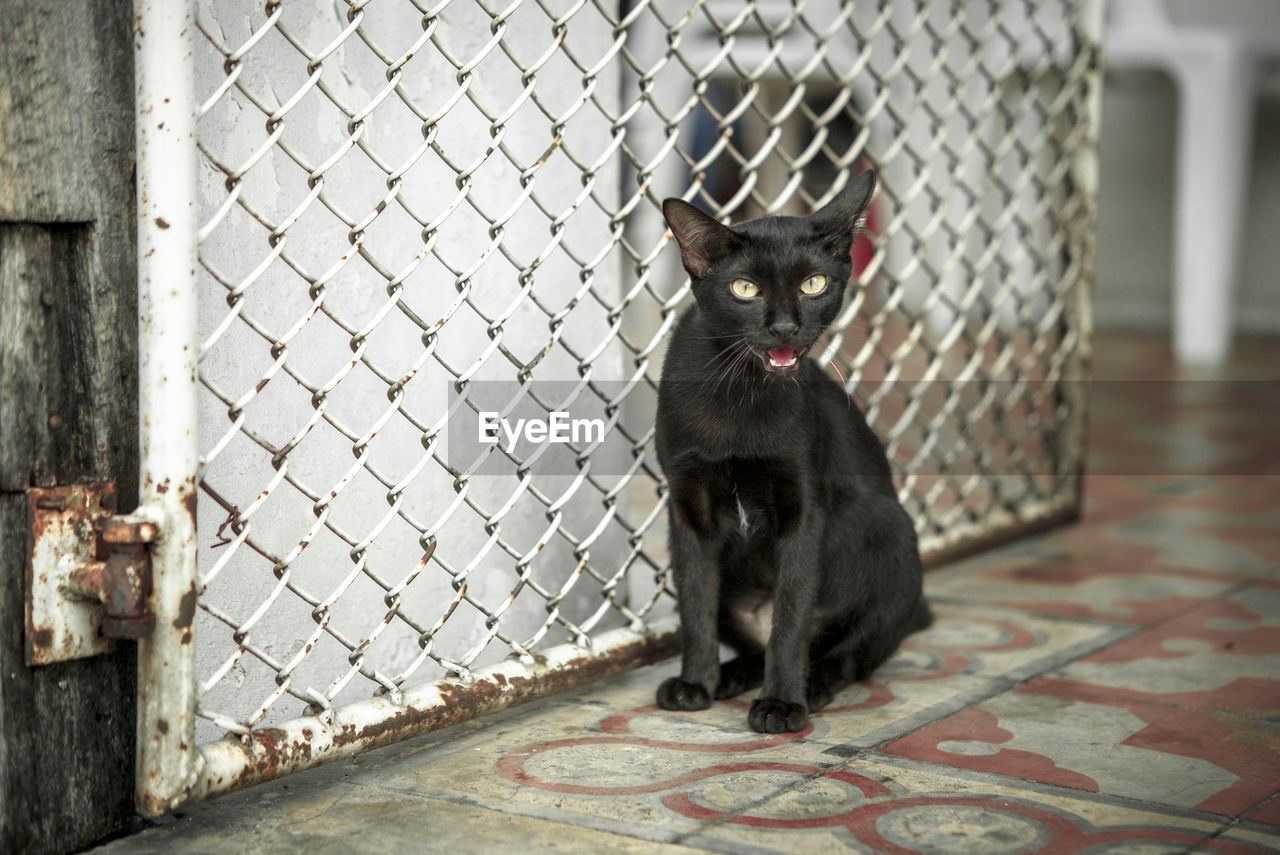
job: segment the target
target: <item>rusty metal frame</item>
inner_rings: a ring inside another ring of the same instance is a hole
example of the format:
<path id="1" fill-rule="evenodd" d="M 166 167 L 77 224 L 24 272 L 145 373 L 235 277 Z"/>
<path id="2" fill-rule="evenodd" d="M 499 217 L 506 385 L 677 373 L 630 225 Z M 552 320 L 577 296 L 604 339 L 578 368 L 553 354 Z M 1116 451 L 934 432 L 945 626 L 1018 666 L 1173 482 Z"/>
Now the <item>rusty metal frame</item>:
<path id="1" fill-rule="evenodd" d="M 141 639 L 154 629 L 154 615 L 148 611 L 152 583 L 149 545 L 158 535 L 158 526 L 147 518 L 113 515 L 116 501 L 114 483 L 96 483 L 28 488 L 27 496 L 33 547 L 26 566 L 26 618 L 25 653 L 27 665 L 41 665 L 110 652 L 114 639 Z"/>
<path id="2" fill-rule="evenodd" d="M 570 644 L 555 646 L 526 664 L 514 658 L 477 671 L 473 682 L 445 679 L 403 691 L 399 697 L 378 697 L 257 731 L 240 738 L 231 737 L 199 746 L 199 775 L 189 795 L 193 801 L 243 788 L 494 712 L 671 657 L 679 651 L 679 631 L 669 622 L 652 626 L 653 632 L 643 634 L 624 628 L 602 633 L 589 650 Z"/>
<path id="3" fill-rule="evenodd" d="M 25 567 L 26 599 L 25 656 L 28 665 L 41 665 L 105 653 L 112 649 L 113 641 L 98 631 L 104 611 L 102 601 L 80 600 L 68 604 L 60 589 L 68 587 L 74 569 L 96 560 L 96 524 L 110 516 L 115 506 L 114 484 L 106 483 L 38 488 L 27 490 L 33 549 Z"/>

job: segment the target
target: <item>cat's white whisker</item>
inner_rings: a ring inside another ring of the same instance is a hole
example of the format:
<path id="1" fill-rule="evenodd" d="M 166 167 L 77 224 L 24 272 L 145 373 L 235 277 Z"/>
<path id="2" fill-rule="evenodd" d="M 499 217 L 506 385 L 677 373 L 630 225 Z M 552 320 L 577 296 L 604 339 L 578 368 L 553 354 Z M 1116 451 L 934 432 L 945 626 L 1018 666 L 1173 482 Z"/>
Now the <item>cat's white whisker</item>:
<path id="1" fill-rule="evenodd" d="M 730 387 L 736 379 L 745 354 L 750 354 L 749 343 L 744 339 L 738 339 L 722 350 L 714 359 L 724 355 L 728 351 L 736 348 L 737 352 L 727 359 L 722 367 L 712 388 L 712 395 L 716 392 L 722 382 L 727 380 Z"/>
<path id="2" fill-rule="evenodd" d="M 847 379 L 843 372 L 840 370 L 839 366 L 835 360 L 833 360 L 827 364 L 839 377 L 841 381 L 841 385 L 847 389 Z"/>

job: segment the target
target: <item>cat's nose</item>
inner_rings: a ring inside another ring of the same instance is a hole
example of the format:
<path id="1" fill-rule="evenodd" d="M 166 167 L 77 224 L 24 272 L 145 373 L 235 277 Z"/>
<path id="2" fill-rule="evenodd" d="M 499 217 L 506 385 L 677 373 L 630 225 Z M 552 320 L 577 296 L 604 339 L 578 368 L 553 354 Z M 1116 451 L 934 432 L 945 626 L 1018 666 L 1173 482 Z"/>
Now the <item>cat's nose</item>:
<path id="1" fill-rule="evenodd" d="M 795 333 L 799 327 L 795 319 L 786 316 L 777 317 L 769 324 L 768 329 L 770 333 L 782 339 L 785 339 Z"/>

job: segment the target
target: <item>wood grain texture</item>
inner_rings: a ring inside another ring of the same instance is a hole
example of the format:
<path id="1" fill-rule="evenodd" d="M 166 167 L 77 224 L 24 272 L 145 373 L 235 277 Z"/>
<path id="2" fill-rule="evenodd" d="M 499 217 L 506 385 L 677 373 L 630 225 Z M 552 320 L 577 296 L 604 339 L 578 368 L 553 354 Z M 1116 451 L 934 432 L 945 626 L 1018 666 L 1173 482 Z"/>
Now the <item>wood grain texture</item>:
<path id="1" fill-rule="evenodd" d="M 89 381 L 98 360 L 92 316 L 83 309 L 90 304 L 87 257 L 92 227 L 86 224 L 0 224 L 0 304 L 6 308 L 0 322 L 0 387 L 6 390 L 6 405 L 0 413 L 0 434 L 9 439 L 0 445 L 0 489 L 18 492 L 31 485 L 49 486 L 69 482 L 86 473 L 106 471 L 104 456 L 97 447 Z"/>
<path id="2" fill-rule="evenodd" d="M 110 101 L 114 75 L 102 77 L 100 27 L 104 14 L 85 2 L 60 3 L 43 0 L 5 0 L 3 45 L 0 50 L 0 115 L 7 118 L 0 126 L 0 218 L 50 222 L 91 220 L 96 212 L 94 202 L 97 167 L 83 147 L 99 130 L 100 104 Z M 100 5 L 116 8 L 116 1 Z"/>
<path id="3" fill-rule="evenodd" d="M 136 505 L 137 463 L 136 241 L 134 232 L 132 6 L 122 0 L 9 0 L 4 7 L 4 37 L 0 39 L 0 314 L 0 606 L 0 852 L 64 852 L 80 849 L 127 826 L 132 817 L 136 676 L 134 645 L 122 643 L 111 656 L 28 669 L 23 656 L 23 571 L 31 546 L 25 487 L 101 479 L 115 481 L 122 511 Z"/>

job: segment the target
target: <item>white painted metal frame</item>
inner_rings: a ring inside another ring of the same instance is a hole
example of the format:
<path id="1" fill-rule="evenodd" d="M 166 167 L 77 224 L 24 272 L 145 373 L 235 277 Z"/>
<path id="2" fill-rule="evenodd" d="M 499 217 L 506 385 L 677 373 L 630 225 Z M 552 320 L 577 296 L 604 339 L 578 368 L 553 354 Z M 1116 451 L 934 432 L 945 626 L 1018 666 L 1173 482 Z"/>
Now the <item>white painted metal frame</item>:
<path id="1" fill-rule="evenodd" d="M 192 45 L 194 18 L 190 0 L 136 0 L 135 41 L 140 390 L 140 484 L 138 513 L 157 522 L 161 535 L 153 545 L 153 609 L 157 629 L 139 644 L 139 696 L 136 798 L 140 811 L 153 817 L 167 812 L 186 799 L 195 775 L 194 728 L 195 688 L 193 625 L 196 602 L 195 567 L 195 513 L 198 455 L 196 436 L 196 378 L 198 351 L 196 287 L 197 247 L 195 97 Z"/>

